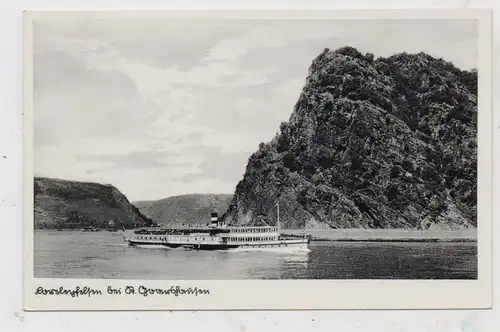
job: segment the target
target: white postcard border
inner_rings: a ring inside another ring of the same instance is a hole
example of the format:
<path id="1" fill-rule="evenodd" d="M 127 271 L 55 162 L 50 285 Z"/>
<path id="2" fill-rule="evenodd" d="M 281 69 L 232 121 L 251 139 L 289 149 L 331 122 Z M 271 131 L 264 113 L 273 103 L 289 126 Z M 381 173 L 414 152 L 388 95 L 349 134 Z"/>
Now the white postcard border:
<path id="1" fill-rule="evenodd" d="M 38 310 L 183 310 L 294 309 L 443 309 L 490 308 L 492 304 L 492 122 L 492 57 L 491 12 L 487 10 L 432 9 L 428 10 L 343 10 L 321 11 L 288 10 L 266 11 L 209 11 L 205 10 L 173 11 L 111 11 L 28 11 L 24 13 L 24 161 L 23 228 L 24 236 L 24 310 Z M 83 17 L 92 18 L 164 19 L 193 18 L 249 19 L 253 18 L 270 19 L 422 19 L 478 19 L 479 46 L 478 151 L 478 280 L 452 280 L 193 280 L 171 281 L 94 279 L 74 279 L 34 278 L 33 227 L 33 51 L 33 19 L 70 19 Z M 77 287 L 101 291 L 102 295 L 80 292 L 64 295 L 35 295 L 39 287 L 46 289 L 58 289 L 73 290 Z M 142 285 L 146 289 L 164 289 L 169 294 L 145 296 L 139 293 Z M 202 291 L 207 289 L 211 294 L 179 294 L 182 289 L 195 289 Z M 108 286 L 121 291 L 121 295 L 110 295 L 107 291 Z M 128 286 L 133 286 L 134 294 L 125 294 Z"/>

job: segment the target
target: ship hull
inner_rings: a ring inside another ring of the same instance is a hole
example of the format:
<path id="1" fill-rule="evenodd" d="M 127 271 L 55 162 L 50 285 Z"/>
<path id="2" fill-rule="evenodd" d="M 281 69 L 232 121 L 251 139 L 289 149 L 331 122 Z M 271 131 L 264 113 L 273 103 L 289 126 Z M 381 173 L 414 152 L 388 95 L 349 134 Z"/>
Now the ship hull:
<path id="1" fill-rule="evenodd" d="M 228 249 L 228 251 L 233 252 L 245 252 L 249 251 L 270 252 L 284 252 L 288 253 L 297 252 L 309 252 L 310 250 L 308 247 L 308 240 L 299 241 L 295 240 L 293 241 L 283 241 L 282 243 L 274 244 L 267 244 L 245 245 L 241 245 L 236 248 Z"/>
<path id="2" fill-rule="evenodd" d="M 133 239 L 127 239 L 130 246 L 145 248 L 156 248 L 177 249 L 181 248 L 183 249 L 205 251 L 229 251 L 234 252 L 243 251 L 241 252 L 250 251 L 288 252 L 301 251 L 309 251 L 308 246 L 308 240 L 304 239 L 284 240 L 276 242 L 262 243 L 238 244 L 212 244 L 180 243 L 175 243 L 159 240 L 141 241 Z"/>

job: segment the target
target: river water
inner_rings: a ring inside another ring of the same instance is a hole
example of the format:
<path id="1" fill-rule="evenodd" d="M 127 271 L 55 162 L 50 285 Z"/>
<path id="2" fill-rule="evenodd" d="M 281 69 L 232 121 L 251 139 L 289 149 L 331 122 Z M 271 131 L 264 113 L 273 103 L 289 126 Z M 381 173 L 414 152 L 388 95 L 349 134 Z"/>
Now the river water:
<path id="1" fill-rule="evenodd" d="M 263 252 L 237 252 L 154 249 L 143 249 L 128 246 L 122 239 L 123 232 L 100 232 L 88 233 L 76 231 L 34 231 L 34 273 L 36 278 L 97 278 L 154 280 L 183 279 L 193 280 L 200 279 L 477 279 L 477 246 L 476 242 L 468 243 L 346 242 L 311 242 L 309 253 L 286 254 Z"/>

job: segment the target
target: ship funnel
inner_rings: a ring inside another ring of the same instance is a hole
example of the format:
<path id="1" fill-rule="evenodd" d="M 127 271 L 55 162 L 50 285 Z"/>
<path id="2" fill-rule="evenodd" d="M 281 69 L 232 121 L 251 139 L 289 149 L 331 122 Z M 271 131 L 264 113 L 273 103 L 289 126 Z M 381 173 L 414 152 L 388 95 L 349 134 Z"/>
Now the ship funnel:
<path id="1" fill-rule="evenodd" d="M 218 213 L 216 212 L 212 212 L 211 215 L 211 224 L 213 225 L 217 225 L 219 220 L 218 215 Z"/>

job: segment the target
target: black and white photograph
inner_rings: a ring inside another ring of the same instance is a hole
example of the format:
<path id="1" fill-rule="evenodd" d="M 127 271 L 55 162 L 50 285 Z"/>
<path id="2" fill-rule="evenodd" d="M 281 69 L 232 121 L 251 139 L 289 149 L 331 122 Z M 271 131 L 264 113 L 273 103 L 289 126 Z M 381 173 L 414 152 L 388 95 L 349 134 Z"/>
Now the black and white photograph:
<path id="1" fill-rule="evenodd" d="M 33 279 L 214 280 L 478 280 L 478 230 L 483 222 L 479 215 L 478 119 L 491 113 L 480 107 L 480 26 L 478 18 L 397 18 L 335 18 L 253 16 L 240 19 L 236 16 L 138 17 L 73 16 L 32 20 L 32 108 L 33 150 L 32 204 L 33 258 Z"/>

